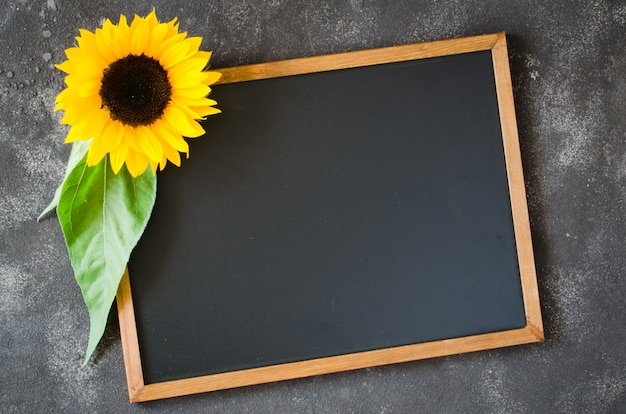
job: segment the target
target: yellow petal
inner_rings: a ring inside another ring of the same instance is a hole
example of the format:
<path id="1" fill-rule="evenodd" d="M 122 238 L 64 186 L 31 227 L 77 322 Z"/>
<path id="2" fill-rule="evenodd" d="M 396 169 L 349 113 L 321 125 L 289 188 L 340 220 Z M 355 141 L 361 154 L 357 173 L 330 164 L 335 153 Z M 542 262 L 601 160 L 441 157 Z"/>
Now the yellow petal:
<path id="1" fill-rule="evenodd" d="M 79 30 L 80 36 L 76 37 L 76 40 L 79 48 L 91 48 L 92 46 L 92 42 L 95 42 L 95 34 L 86 29 L 80 28 Z"/>
<path id="2" fill-rule="evenodd" d="M 111 122 L 108 116 L 104 115 L 102 110 L 93 115 L 88 121 L 86 125 L 90 128 L 89 134 L 93 139 L 89 147 L 87 159 L 87 165 L 90 166 L 96 165 L 110 150 L 110 144 L 106 141 L 111 139 L 110 135 L 114 130 L 109 129 Z"/>
<path id="3" fill-rule="evenodd" d="M 160 163 L 161 169 L 161 170 L 165 167 L 167 160 L 168 160 L 177 166 L 180 166 L 181 162 L 180 153 L 172 148 L 173 147 L 165 146 L 163 147 L 164 151 L 163 157 Z"/>
<path id="4" fill-rule="evenodd" d="M 113 63 L 117 58 L 113 49 L 113 36 L 105 31 L 104 29 L 96 29 L 96 44 L 98 51 L 106 62 Z"/>
<path id="5" fill-rule="evenodd" d="M 179 43 L 178 50 L 175 50 L 171 47 L 163 51 L 163 55 L 161 57 L 161 62 L 165 63 L 164 68 L 167 69 L 193 56 L 197 51 L 203 39 L 199 37 L 192 37 L 184 40 Z"/>
<path id="6" fill-rule="evenodd" d="M 129 150 L 128 145 L 123 140 L 110 154 L 110 161 L 112 169 L 116 174 L 118 173 L 125 161 Z"/>
<path id="7" fill-rule="evenodd" d="M 99 96 L 95 95 L 88 98 L 81 98 L 74 93 L 67 95 L 67 100 L 59 101 L 59 103 L 65 111 L 63 118 L 63 123 L 69 123 L 71 124 L 85 122 L 92 114 L 92 113 L 101 111 L 101 100 Z"/>
<path id="8" fill-rule="evenodd" d="M 105 19 L 102 29 L 109 37 L 112 37 L 114 33 L 115 29 L 115 26 L 109 18 Z"/>
<path id="9" fill-rule="evenodd" d="M 184 140 L 180 134 L 173 131 L 171 129 L 166 122 L 159 118 L 151 127 L 156 135 L 164 142 L 164 146 L 170 146 L 178 152 L 182 152 L 189 153 L 189 148 L 188 143 Z"/>
<path id="10" fill-rule="evenodd" d="M 185 40 L 185 41 L 188 45 L 191 53 L 196 53 L 199 49 L 201 45 L 202 41 L 202 37 L 190 37 Z"/>
<path id="11" fill-rule="evenodd" d="M 102 110 L 92 111 L 89 115 L 85 121 L 85 125 L 83 128 L 87 139 L 92 138 L 98 136 L 100 136 L 106 125 L 110 122 L 110 118 L 107 111 Z"/>
<path id="12" fill-rule="evenodd" d="M 55 107 L 55 111 L 60 109 L 64 109 L 66 101 L 67 102 L 72 102 L 74 98 L 74 91 L 69 89 L 70 88 L 67 88 L 60 92 L 55 101 L 57 105 Z"/>
<path id="13" fill-rule="evenodd" d="M 64 142 L 66 144 L 74 142 L 78 140 L 86 140 L 86 139 L 83 135 L 82 127 L 79 125 L 73 125 L 70 129 L 66 138 Z"/>
<path id="14" fill-rule="evenodd" d="M 130 174 L 134 177 L 136 177 L 144 173 L 148 165 L 148 160 L 145 155 L 139 152 L 129 149 L 126 158 L 126 165 Z"/>
<path id="15" fill-rule="evenodd" d="M 82 52 L 79 48 L 75 47 L 71 48 L 69 48 L 64 51 L 68 60 L 75 61 L 80 61 L 82 56 Z"/>
<path id="16" fill-rule="evenodd" d="M 182 110 L 189 119 L 194 119 L 194 120 L 202 118 L 202 114 L 201 116 L 195 109 L 190 106 L 182 104 L 178 100 L 174 99 L 172 99 L 171 103 L 177 107 Z"/>
<path id="17" fill-rule="evenodd" d="M 170 37 L 176 35 L 178 32 L 178 20 L 175 16 L 172 20 L 166 23 L 165 24 L 168 30 L 168 35 L 166 36 Z M 186 37 L 187 33 L 185 32 L 180 34 L 184 37 L 182 38 Z"/>
<path id="18" fill-rule="evenodd" d="M 207 77 L 204 81 L 205 86 L 206 85 L 210 85 L 215 83 L 216 82 L 221 78 L 222 74 L 223 73 L 212 71 L 208 71 L 203 73 L 207 73 Z"/>
<path id="19" fill-rule="evenodd" d="M 87 166 L 93 166 L 99 163 L 106 154 L 104 147 L 103 142 L 104 141 L 102 137 L 96 136 L 92 141 L 89 147 L 87 157 Z"/>
<path id="20" fill-rule="evenodd" d="M 94 78 L 98 80 L 102 78 L 103 72 L 106 67 L 98 61 L 94 59 L 87 60 L 82 60 L 76 64 L 75 69 L 76 73 L 82 79 L 89 79 Z"/>
<path id="21" fill-rule="evenodd" d="M 155 175 L 158 167 L 159 163 L 153 162 L 154 161 L 149 161 L 149 162 L 151 169 L 152 174 Z"/>
<path id="22" fill-rule="evenodd" d="M 213 107 L 191 107 L 189 108 L 198 114 L 200 119 L 203 119 L 207 116 L 216 114 L 221 113 L 221 110 L 217 108 Z"/>
<path id="23" fill-rule="evenodd" d="M 124 15 L 120 15 L 120 20 L 114 31 L 113 42 L 113 49 L 117 59 L 120 59 L 127 56 L 129 54 L 130 46 L 130 29 L 128 26 L 126 18 Z"/>
<path id="24" fill-rule="evenodd" d="M 168 30 L 166 24 L 160 24 L 155 27 L 151 29 L 149 40 L 144 52 L 148 57 L 155 57 L 156 55 L 157 49 L 162 43 L 166 36 Z"/>
<path id="25" fill-rule="evenodd" d="M 177 106 L 182 106 L 180 105 L 191 107 L 197 107 L 212 106 L 217 104 L 217 102 L 213 100 L 204 97 L 200 98 L 189 98 L 177 94 L 172 96 L 171 100 L 176 103 Z"/>
<path id="26" fill-rule="evenodd" d="M 147 156 L 149 160 L 153 161 L 158 162 L 162 159 L 163 155 L 163 150 L 159 141 L 151 130 L 151 129 L 145 126 L 140 126 L 136 128 L 137 138 L 137 142 L 140 146 L 140 150 Z"/>
<path id="27" fill-rule="evenodd" d="M 172 95 L 175 95 L 187 98 L 194 99 L 206 97 L 212 90 L 206 85 L 202 84 L 196 86 L 192 88 L 180 88 L 176 85 L 172 85 Z"/>
<path id="28" fill-rule="evenodd" d="M 193 120 L 191 120 L 186 116 L 182 110 L 173 105 L 169 105 L 164 112 L 164 118 L 169 125 L 176 131 L 177 131 L 182 135 L 188 137 L 197 137 L 204 134 L 205 132 L 199 124 Z"/>
<path id="29" fill-rule="evenodd" d="M 122 141 L 123 136 L 124 132 L 124 127 L 120 122 L 116 121 L 109 121 L 102 132 L 104 150 L 109 153 L 116 149 Z"/>
<path id="30" fill-rule="evenodd" d="M 124 14 L 120 14 L 120 17 L 118 23 L 116 27 L 121 30 L 127 32 L 129 29 L 129 25 L 128 25 L 126 16 Z"/>
<path id="31" fill-rule="evenodd" d="M 152 51 L 153 53 L 153 57 L 158 60 L 165 69 L 167 63 L 160 59 L 162 54 L 170 45 L 180 43 L 185 38 L 186 34 L 184 33 L 174 34 L 170 34 L 166 32 L 164 39 L 160 44 L 155 45 Z M 167 31 L 170 31 L 170 28 L 166 26 Z"/>
<path id="32" fill-rule="evenodd" d="M 136 14 L 130 28 L 130 53 L 136 55 L 141 55 L 145 50 L 148 44 L 149 39 L 150 35 L 150 28 L 147 21 Z"/>
<path id="33" fill-rule="evenodd" d="M 168 79 L 170 80 L 170 84 L 175 85 L 176 87 L 181 89 L 194 87 L 198 85 L 203 84 L 203 82 L 207 77 L 207 72 L 179 72 L 177 73 L 168 73 Z"/>
<path id="34" fill-rule="evenodd" d="M 124 129 L 124 134 L 123 138 L 130 150 L 137 151 L 141 151 L 141 147 L 138 141 L 137 133 L 135 128 L 127 126 L 125 126 Z"/>
<path id="35" fill-rule="evenodd" d="M 96 63 L 104 67 L 108 66 L 108 62 L 100 53 L 98 49 L 97 42 L 97 38 L 96 34 L 84 29 L 80 29 L 81 36 L 76 38 L 80 49 L 86 51 L 91 51 L 92 60 L 97 60 L 93 63 Z"/>
<path id="36" fill-rule="evenodd" d="M 146 17 L 145 19 L 151 29 L 155 27 L 159 24 L 158 20 L 156 16 L 156 12 L 154 8 Z"/>
<path id="37" fill-rule="evenodd" d="M 100 89 L 101 83 L 99 79 L 93 79 L 91 80 L 83 80 L 78 89 L 78 95 L 81 97 L 86 97 L 91 95 L 98 94 Z"/>
<path id="38" fill-rule="evenodd" d="M 75 67 L 75 62 L 68 60 L 67 60 L 59 64 L 55 64 L 56 68 L 69 74 L 72 73 Z"/>
<path id="39" fill-rule="evenodd" d="M 208 62 L 206 59 L 196 58 L 187 59 L 171 67 L 168 71 L 169 74 L 192 73 L 197 73 L 202 71 L 206 66 Z"/>
<path id="40" fill-rule="evenodd" d="M 182 61 L 188 56 L 189 52 L 189 45 L 184 41 L 177 42 L 170 42 L 162 51 L 160 55 L 159 60 L 164 69 L 167 69 Z"/>
<path id="41" fill-rule="evenodd" d="M 198 51 L 194 53 L 193 58 L 202 58 L 207 60 L 208 61 L 210 60 L 212 53 L 211 51 L 206 51 L 198 50 Z"/>

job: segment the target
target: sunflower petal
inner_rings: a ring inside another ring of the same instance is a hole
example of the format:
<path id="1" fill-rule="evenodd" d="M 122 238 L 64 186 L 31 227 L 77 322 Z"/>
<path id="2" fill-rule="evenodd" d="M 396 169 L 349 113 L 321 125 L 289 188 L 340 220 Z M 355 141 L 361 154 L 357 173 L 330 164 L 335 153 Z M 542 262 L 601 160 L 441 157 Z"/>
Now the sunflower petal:
<path id="1" fill-rule="evenodd" d="M 67 60 L 59 64 L 55 64 L 56 68 L 69 74 L 73 72 L 76 65 L 74 61 L 68 60 Z"/>
<path id="2" fill-rule="evenodd" d="M 164 150 L 163 157 L 160 163 L 160 169 L 163 170 L 168 160 L 174 164 L 175 165 L 179 167 L 181 163 L 180 153 L 172 148 L 173 147 L 165 146 L 163 148 Z"/>
<path id="3" fill-rule="evenodd" d="M 166 69 L 168 69 L 185 59 L 189 52 L 189 47 L 187 43 L 183 42 L 174 42 L 176 43 L 171 43 L 168 47 L 164 49 L 159 59 L 162 66 Z"/>
<path id="4" fill-rule="evenodd" d="M 167 64 L 160 58 L 164 52 L 170 45 L 179 43 L 185 39 L 186 33 L 176 33 L 170 34 L 171 28 L 166 26 L 167 31 L 165 36 L 165 40 L 159 44 L 154 47 L 153 53 L 154 53 L 153 57 L 158 60 L 165 69 Z"/>
<path id="5" fill-rule="evenodd" d="M 145 49 L 144 52 L 147 56 L 151 57 L 155 57 L 159 47 L 162 43 L 166 36 L 168 28 L 165 24 L 160 24 L 151 29 L 150 37 Z"/>
<path id="6" fill-rule="evenodd" d="M 96 60 L 92 59 L 87 60 L 85 59 L 80 62 L 76 64 L 74 70 L 78 76 L 83 79 L 98 79 L 99 82 L 106 67 Z"/>
<path id="7" fill-rule="evenodd" d="M 130 29 L 127 23 L 127 19 L 124 15 L 120 15 L 119 23 L 114 31 L 113 42 L 113 50 L 117 58 L 120 59 L 125 57 L 129 54 L 130 50 Z"/>
<path id="8" fill-rule="evenodd" d="M 155 175 L 157 171 L 159 165 L 160 164 L 152 161 L 149 161 L 149 162 L 151 169 L 152 174 Z"/>
<path id="9" fill-rule="evenodd" d="M 195 53 L 198 51 L 201 45 L 202 41 L 202 37 L 189 37 L 184 41 L 188 44 L 190 52 Z"/>
<path id="10" fill-rule="evenodd" d="M 172 96 L 177 95 L 182 97 L 194 99 L 197 98 L 203 98 L 207 96 L 211 91 L 210 87 L 206 85 L 202 84 L 203 85 L 198 85 L 192 88 L 181 88 L 176 85 L 172 85 Z"/>
<path id="11" fill-rule="evenodd" d="M 165 145 L 163 147 L 169 146 L 173 148 L 177 151 L 187 153 L 189 152 L 189 145 L 183 138 L 179 133 L 173 132 L 165 121 L 161 120 L 157 120 L 152 126 L 153 130 L 161 139 Z"/>
<path id="12" fill-rule="evenodd" d="M 222 73 L 214 71 L 208 71 L 203 73 L 207 73 L 207 77 L 204 82 L 206 85 L 210 85 L 215 83 L 216 82 L 221 78 L 222 74 Z"/>
<path id="13" fill-rule="evenodd" d="M 130 53 L 136 55 L 141 55 L 145 50 L 148 44 L 149 39 L 150 35 L 150 28 L 147 20 L 146 20 L 136 15 L 135 16 L 130 28 Z"/>
<path id="14" fill-rule="evenodd" d="M 102 135 L 105 147 L 105 152 L 109 153 L 116 149 L 122 141 L 124 133 L 124 128 L 122 124 L 117 121 L 110 121 L 105 127 L 102 133 Z"/>
<path id="15" fill-rule="evenodd" d="M 182 135 L 188 137 L 197 137 L 204 134 L 205 132 L 196 121 L 187 117 L 182 110 L 175 106 L 171 105 L 164 111 L 164 118 L 173 129 L 177 131 Z"/>
<path id="16" fill-rule="evenodd" d="M 141 151 L 141 147 L 139 143 L 139 138 L 138 140 L 136 129 L 132 127 L 125 126 L 124 129 L 124 140 L 132 151 Z"/>
<path id="17" fill-rule="evenodd" d="M 217 104 L 217 102 L 213 100 L 204 97 L 200 98 L 188 98 L 184 96 L 178 95 L 173 95 L 171 99 L 176 105 L 180 106 L 197 107 L 212 106 Z"/>
<path id="18" fill-rule="evenodd" d="M 128 145 L 122 140 L 119 145 L 110 153 L 110 161 L 113 172 L 117 174 L 123 165 L 126 159 L 129 149 Z"/>
<path id="19" fill-rule="evenodd" d="M 118 59 L 117 58 L 113 49 L 113 36 L 109 33 L 103 29 L 96 29 L 96 43 L 97 49 L 100 54 L 106 62 L 110 64 L 111 63 Z M 105 24 L 106 27 L 106 21 Z"/>
<path id="20" fill-rule="evenodd" d="M 169 73 L 169 78 L 171 83 L 174 84 L 179 88 L 190 88 L 202 84 L 207 77 L 207 72 L 192 72 L 186 71 L 188 72 Z"/>
<path id="21" fill-rule="evenodd" d="M 74 125 L 72 126 L 71 126 L 67 136 L 64 142 L 64 143 L 68 144 L 74 142 L 78 140 L 87 140 L 83 137 L 83 133 L 82 128 L 80 125 Z"/>
<path id="22" fill-rule="evenodd" d="M 98 65 L 103 66 L 107 66 L 109 62 L 101 55 L 98 49 L 97 44 L 97 38 L 96 34 L 89 31 L 85 29 L 80 29 L 81 36 L 77 37 L 77 42 L 80 49 L 91 52 L 92 60 L 95 60 Z"/>
<path id="23" fill-rule="evenodd" d="M 136 130 L 137 133 L 138 143 L 142 152 L 145 154 L 148 159 L 152 161 L 159 162 L 163 156 L 163 150 L 159 141 L 153 133 L 148 127 L 144 126 L 139 126 Z"/>
<path id="24" fill-rule="evenodd" d="M 139 152 L 129 149 L 126 158 L 125 162 L 128 170 L 130 174 L 134 177 L 136 177 L 144 173 L 148 165 L 148 159 L 143 153 Z"/>
<path id="25" fill-rule="evenodd" d="M 78 89 L 78 95 L 81 97 L 87 97 L 94 94 L 97 94 L 100 88 L 100 79 L 91 79 L 89 80 L 83 80 L 80 85 Z"/>
<path id="26" fill-rule="evenodd" d="M 209 61 L 212 55 L 212 52 L 210 51 L 205 51 L 199 50 L 191 57 L 194 58 L 202 58 L 207 60 L 208 61 Z"/>
<path id="27" fill-rule="evenodd" d="M 109 18 L 105 19 L 102 29 L 104 32 L 110 36 L 112 36 L 114 31 L 115 31 L 115 26 Z"/>
<path id="28" fill-rule="evenodd" d="M 100 116 L 98 117 L 93 117 L 94 119 L 89 121 L 88 125 L 94 125 L 94 133 L 90 134 L 93 138 L 89 148 L 87 159 L 87 165 L 90 166 L 96 165 L 106 154 L 110 152 L 112 138 L 110 134 L 116 134 L 115 127 L 111 127 L 112 122 L 106 116 Z"/>
<path id="29" fill-rule="evenodd" d="M 199 119 L 200 118 L 203 119 L 208 116 L 217 114 L 221 113 L 221 110 L 217 108 L 213 107 L 191 107 L 190 109 L 194 111 L 200 115 Z"/>
<path id="30" fill-rule="evenodd" d="M 145 19 L 148 24 L 150 28 L 154 28 L 155 26 L 159 24 L 158 20 L 156 16 L 156 12 L 154 8 L 145 18 Z"/>
<path id="31" fill-rule="evenodd" d="M 87 157 L 87 165 L 91 167 L 99 163 L 106 154 L 106 152 L 104 149 L 104 141 L 103 137 L 95 137 L 92 141 L 89 147 Z"/>
<path id="32" fill-rule="evenodd" d="M 208 63 L 206 59 L 198 58 L 191 58 L 178 63 L 170 68 L 168 71 L 169 74 L 191 73 L 195 73 L 200 72 L 205 68 Z"/>

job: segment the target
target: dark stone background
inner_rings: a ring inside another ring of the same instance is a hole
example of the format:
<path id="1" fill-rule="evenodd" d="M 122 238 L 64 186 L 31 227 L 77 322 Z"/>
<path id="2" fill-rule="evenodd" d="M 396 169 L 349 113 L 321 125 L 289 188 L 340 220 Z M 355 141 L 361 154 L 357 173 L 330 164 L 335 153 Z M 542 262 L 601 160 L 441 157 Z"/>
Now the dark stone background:
<path id="1" fill-rule="evenodd" d="M 554 0 L 307 1 L 303 0 L 240 1 L 230 0 L 196 2 L 177 0 L 147 2 L 67 0 L 3 0 L 0 13 L 0 314 L 0 413 L 52 412 L 156 412 L 365 413 L 626 413 L 626 251 L 626 5 L 624 1 Z M 57 218 L 36 223 L 37 214 L 47 205 L 62 177 L 70 148 L 62 144 L 68 128 L 58 124 L 61 114 L 53 112 L 54 100 L 63 87 L 63 73 L 51 66 L 64 60 L 63 49 L 72 46 L 79 27 L 95 30 L 106 16 L 116 21 L 119 13 L 146 15 L 154 6 L 161 21 L 179 17 L 183 30 L 204 37 L 203 48 L 214 51 L 213 68 L 495 32 L 507 31 L 525 174 L 547 339 L 544 343 L 428 360 L 134 405 L 129 405 L 117 317 L 113 314 L 94 362 L 81 369 L 88 331 L 88 315 L 73 276 Z"/>

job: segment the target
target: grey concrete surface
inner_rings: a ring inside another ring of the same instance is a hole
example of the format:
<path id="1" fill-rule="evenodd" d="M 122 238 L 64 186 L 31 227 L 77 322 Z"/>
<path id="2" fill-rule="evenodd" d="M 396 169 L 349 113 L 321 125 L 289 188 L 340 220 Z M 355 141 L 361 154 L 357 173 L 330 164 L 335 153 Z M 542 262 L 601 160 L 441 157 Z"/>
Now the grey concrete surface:
<path id="1" fill-rule="evenodd" d="M 0 413 L 127 413 L 140 412 L 221 413 L 626 413 L 626 12 L 625 1 L 556 0 L 427 0 L 335 0 L 232 0 L 182 1 L 2 0 L 0 14 Z M 108 16 L 117 21 L 118 13 L 146 15 L 154 6 L 162 21 L 178 15 L 183 29 L 204 37 L 203 48 L 214 50 L 214 68 L 501 31 L 507 32 L 547 340 L 543 343 L 389 366 L 134 405 L 128 403 L 117 317 L 113 313 L 94 362 L 81 369 L 88 331 L 87 313 L 73 276 L 56 216 L 39 224 L 35 218 L 47 204 L 62 177 L 70 148 L 62 144 L 68 128 L 58 124 L 61 114 L 53 112 L 54 100 L 63 87 L 63 74 L 51 66 L 64 60 L 63 50 L 71 46 L 80 26 L 93 30 Z"/>

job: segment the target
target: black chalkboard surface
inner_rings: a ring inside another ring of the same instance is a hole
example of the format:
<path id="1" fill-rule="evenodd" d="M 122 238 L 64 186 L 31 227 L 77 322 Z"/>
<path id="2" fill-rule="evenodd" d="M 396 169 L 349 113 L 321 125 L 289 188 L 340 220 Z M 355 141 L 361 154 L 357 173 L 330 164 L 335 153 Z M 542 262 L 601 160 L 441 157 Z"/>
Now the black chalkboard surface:
<path id="1" fill-rule="evenodd" d="M 411 46 L 415 57 L 405 54 L 408 46 L 228 69 L 212 94 L 224 113 L 205 122 L 206 136 L 191 142 L 191 156 L 180 169 L 170 168 L 159 174 L 157 203 L 147 229 L 128 264 L 129 273 L 118 296 L 131 401 L 139 401 L 409 360 L 536 341 L 543 338 L 513 112 L 504 35 L 500 34 Z M 497 59 L 506 59 L 505 85 Z M 340 67 L 324 68 L 326 64 L 346 61 Z M 496 54 L 504 46 L 504 58 Z M 123 314 L 131 306 L 133 315 Z"/>

